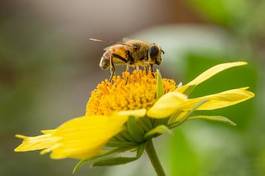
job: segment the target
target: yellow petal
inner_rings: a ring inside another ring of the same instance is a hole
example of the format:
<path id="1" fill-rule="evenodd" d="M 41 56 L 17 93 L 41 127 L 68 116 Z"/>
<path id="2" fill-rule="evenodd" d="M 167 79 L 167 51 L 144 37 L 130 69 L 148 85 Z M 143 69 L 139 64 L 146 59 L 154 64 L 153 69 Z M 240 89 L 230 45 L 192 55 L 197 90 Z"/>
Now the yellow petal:
<path id="1" fill-rule="evenodd" d="M 245 65 L 248 63 L 246 62 L 241 61 L 237 62 L 233 62 L 220 64 L 212 67 L 207 70 L 198 76 L 190 82 L 185 85 L 181 86 L 182 87 L 177 88 L 177 91 L 182 93 L 186 92 L 188 88 L 194 87 L 200 84 L 208 79 L 212 77 L 220 72 L 221 72 L 227 69 L 234 67 Z"/>
<path id="2" fill-rule="evenodd" d="M 30 151 L 39 150 L 50 147 L 52 145 L 57 142 L 59 138 L 50 135 L 50 134 L 44 135 L 42 135 L 33 137 L 29 137 L 21 135 L 16 135 L 17 138 L 23 139 L 23 143 L 16 148 L 15 151 L 18 152 Z"/>
<path id="3" fill-rule="evenodd" d="M 95 156 L 100 152 L 102 148 L 108 141 L 111 138 L 122 130 L 122 125 L 126 122 L 127 118 L 118 116 L 91 116 L 85 118 L 81 117 L 70 120 L 66 122 L 57 128 L 53 130 L 43 130 L 44 135 L 33 137 L 29 137 L 18 135 L 16 136 L 23 139 L 23 143 L 14 150 L 17 152 L 22 152 L 36 150 L 42 150 L 43 148 L 42 154 L 49 152 L 51 152 L 51 158 L 56 159 L 70 158 L 83 159 Z"/>
<path id="4" fill-rule="evenodd" d="M 164 118 L 168 117 L 173 114 L 177 112 L 182 105 L 187 99 L 187 97 L 183 94 L 176 92 L 171 92 L 164 95 L 148 110 L 147 115 L 152 118 Z"/>
<path id="5" fill-rule="evenodd" d="M 133 110 L 121 111 L 114 113 L 120 116 L 133 116 L 137 118 L 144 117 L 146 114 L 146 109 L 140 109 L 136 110 Z"/>
<path id="6" fill-rule="evenodd" d="M 187 110 L 188 109 L 189 109 L 195 104 L 201 101 L 206 100 L 208 100 L 206 102 L 199 107 L 198 108 L 197 110 L 212 110 L 222 108 L 236 104 L 247 100 L 255 96 L 253 92 L 246 90 L 249 88 L 240 88 L 238 89 L 234 89 L 222 92 L 215 94 L 210 95 L 192 99 L 189 99 L 185 104 L 183 108 Z"/>

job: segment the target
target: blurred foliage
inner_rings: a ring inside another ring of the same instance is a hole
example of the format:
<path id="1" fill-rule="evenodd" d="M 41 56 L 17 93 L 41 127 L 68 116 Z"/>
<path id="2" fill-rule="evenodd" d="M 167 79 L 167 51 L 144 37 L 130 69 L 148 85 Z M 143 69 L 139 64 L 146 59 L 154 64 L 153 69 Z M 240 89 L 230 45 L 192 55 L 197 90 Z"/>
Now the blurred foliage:
<path id="1" fill-rule="evenodd" d="M 241 24 L 244 19 L 248 13 L 250 6 L 250 1 L 246 0 L 232 0 L 234 1 L 228 0 L 203 0 L 205 1 L 197 0 L 188 0 L 190 1 L 190 5 L 194 7 L 199 11 L 200 11 L 202 15 L 206 18 L 221 25 L 224 25 L 229 27 L 233 27 L 237 25 L 237 24 Z"/>
<path id="2" fill-rule="evenodd" d="M 237 46 L 235 46 L 235 49 L 239 49 L 238 52 L 245 50 L 246 55 L 252 54 L 252 56 L 264 57 L 264 52 L 261 51 L 261 46 L 265 45 L 264 44 L 265 38 L 264 26 L 265 27 L 265 0 L 255 0 L 251 1 L 247 0 L 206 0 L 202 1 L 198 0 L 189 0 L 189 5 L 195 9 L 201 15 L 210 22 L 213 22 L 221 27 L 225 27 L 227 31 L 231 33 L 235 39 L 237 37 Z"/>
<path id="3" fill-rule="evenodd" d="M 174 135 L 168 144 L 169 148 L 167 157 L 170 157 L 170 175 L 175 175 L 198 176 L 201 170 L 199 163 L 200 161 L 199 157 L 193 148 L 195 148 L 189 142 L 189 141 L 185 135 L 182 130 L 177 129 L 174 133 Z"/>

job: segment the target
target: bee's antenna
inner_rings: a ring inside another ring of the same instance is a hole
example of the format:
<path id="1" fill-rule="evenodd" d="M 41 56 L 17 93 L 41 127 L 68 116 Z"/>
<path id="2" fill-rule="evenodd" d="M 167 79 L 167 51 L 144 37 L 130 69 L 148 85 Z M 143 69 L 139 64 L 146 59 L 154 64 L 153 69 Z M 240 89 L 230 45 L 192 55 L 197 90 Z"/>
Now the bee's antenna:
<path id="1" fill-rule="evenodd" d="M 99 42 L 108 42 L 100 39 L 93 38 L 89 38 L 90 41 Z"/>

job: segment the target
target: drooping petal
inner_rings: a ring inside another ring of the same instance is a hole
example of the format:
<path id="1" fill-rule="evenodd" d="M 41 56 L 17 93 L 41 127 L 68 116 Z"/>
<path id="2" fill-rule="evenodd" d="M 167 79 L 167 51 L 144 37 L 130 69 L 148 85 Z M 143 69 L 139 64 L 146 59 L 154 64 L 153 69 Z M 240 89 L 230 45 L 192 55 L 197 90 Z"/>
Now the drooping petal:
<path id="1" fill-rule="evenodd" d="M 168 117 L 173 114 L 177 112 L 184 102 L 187 101 L 187 97 L 183 94 L 176 92 L 171 92 L 164 95 L 148 110 L 147 115 L 152 118 L 164 118 Z"/>
<path id="2" fill-rule="evenodd" d="M 220 64 L 212 67 L 207 70 L 185 85 L 182 86 L 178 88 L 177 89 L 178 92 L 184 93 L 188 91 L 188 89 L 193 89 L 191 88 L 195 87 L 205 81 L 212 77 L 220 72 L 221 72 L 227 69 L 234 67 L 245 65 L 248 63 L 246 62 L 240 61 L 238 62 L 232 62 Z"/>
<path id="3" fill-rule="evenodd" d="M 51 151 L 51 158 L 56 159 L 70 158 L 83 159 L 95 156 L 100 152 L 102 148 L 108 141 L 111 138 L 122 130 L 122 125 L 126 122 L 127 118 L 119 116 L 94 116 L 92 117 L 81 117 L 70 120 L 64 123 L 56 129 L 52 130 L 47 130 L 43 131 L 44 134 L 39 136 L 33 137 L 29 137 L 18 135 L 16 136 L 23 139 L 23 143 L 14 150 L 17 152 L 21 152 L 37 150 L 43 150 L 41 153 L 43 154 Z"/>
<path id="4" fill-rule="evenodd" d="M 238 89 L 234 89 L 222 92 L 215 94 L 210 95 L 196 98 L 190 99 L 183 105 L 183 109 L 186 110 L 190 109 L 195 104 L 201 101 L 206 100 L 208 100 L 206 102 L 199 107 L 198 108 L 197 110 L 212 110 L 222 108 L 236 104 L 247 100 L 255 96 L 253 92 L 246 90 L 249 88 L 240 88 Z"/>

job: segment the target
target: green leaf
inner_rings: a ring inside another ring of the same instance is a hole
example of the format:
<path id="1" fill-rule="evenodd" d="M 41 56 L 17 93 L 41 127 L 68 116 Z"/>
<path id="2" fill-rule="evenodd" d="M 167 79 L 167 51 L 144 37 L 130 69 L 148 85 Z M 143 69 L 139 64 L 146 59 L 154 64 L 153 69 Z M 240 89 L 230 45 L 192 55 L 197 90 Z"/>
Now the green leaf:
<path id="1" fill-rule="evenodd" d="M 146 138 L 150 138 L 154 136 L 162 134 L 168 132 L 166 133 L 171 133 L 171 131 L 167 126 L 163 125 L 158 125 L 158 126 L 154 128 L 147 133 L 146 133 L 144 137 Z"/>
<path id="2" fill-rule="evenodd" d="M 164 89 L 162 77 L 158 69 L 156 71 L 156 97 L 157 99 L 161 97 L 164 93 Z"/>
<path id="3" fill-rule="evenodd" d="M 130 162 L 134 161 L 141 157 L 142 153 L 143 155 L 145 145 L 143 145 L 145 144 L 141 145 L 137 148 L 137 152 L 135 157 L 118 157 L 103 159 L 94 163 L 93 162 L 93 166 L 108 166 L 117 165 L 126 164 Z"/>
<path id="4" fill-rule="evenodd" d="M 214 121 L 222 122 L 233 126 L 236 126 L 236 123 L 235 123 L 231 120 L 223 116 L 209 116 L 203 115 L 200 115 L 196 116 L 192 116 L 188 119 L 191 120 L 193 120 L 200 119 Z"/>
<path id="5" fill-rule="evenodd" d="M 144 131 L 137 123 L 135 117 L 131 116 L 130 116 L 127 123 L 127 128 L 130 135 L 133 139 L 134 140 L 137 142 L 142 142 L 144 138 Z"/>

